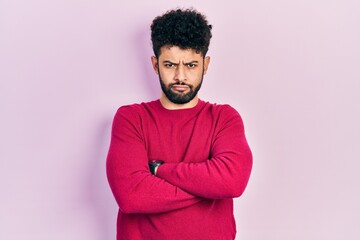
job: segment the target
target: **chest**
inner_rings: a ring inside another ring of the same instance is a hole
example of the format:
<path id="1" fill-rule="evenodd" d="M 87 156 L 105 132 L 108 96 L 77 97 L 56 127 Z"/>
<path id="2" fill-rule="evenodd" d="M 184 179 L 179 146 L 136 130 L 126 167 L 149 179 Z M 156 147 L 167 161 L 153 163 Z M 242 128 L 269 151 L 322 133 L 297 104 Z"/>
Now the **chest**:
<path id="1" fill-rule="evenodd" d="M 154 159 L 162 160 L 166 162 L 199 162 L 207 160 L 211 157 L 211 148 L 215 134 L 216 134 L 215 125 L 211 118 L 204 118 L 200 116 L 197 116 L 193 118 L 183 120 L 179 119 L 170 121 L 162 119 L 155 119 L 151 121 L 147 121 L 143 125 L 143 133 L 145 145 L 148 155 L 149 160 Z"/>

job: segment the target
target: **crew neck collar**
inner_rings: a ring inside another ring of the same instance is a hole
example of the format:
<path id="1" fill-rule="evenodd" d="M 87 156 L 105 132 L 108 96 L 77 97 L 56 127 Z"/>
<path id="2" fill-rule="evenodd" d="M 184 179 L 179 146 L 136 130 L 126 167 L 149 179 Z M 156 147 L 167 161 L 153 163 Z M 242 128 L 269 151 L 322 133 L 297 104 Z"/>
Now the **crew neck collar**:
<path id="1" fill-rule="evenodd" d="M 206 103 L 200 99 L 199 98 L 197 104 L 193 107 L 189 108 L 177 109 L 168 109 L 163 106 L 160 100 L 161 99 L 159 99 L 155 101 L 156 104 L 161 111 L 171 113 L 189 112 L 197 111 L 200 108 Z"/>

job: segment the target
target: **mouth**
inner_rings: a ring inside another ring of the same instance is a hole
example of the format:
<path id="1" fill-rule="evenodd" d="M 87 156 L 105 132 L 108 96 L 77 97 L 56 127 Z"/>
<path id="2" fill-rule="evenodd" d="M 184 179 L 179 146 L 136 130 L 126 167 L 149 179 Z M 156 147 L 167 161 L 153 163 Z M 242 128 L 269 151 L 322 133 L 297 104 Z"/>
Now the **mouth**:
<path id="1" fill-rule="evenodd" d="M 190 87 L 188 85 L 182 84 L 173 84 L 171 87 L 174 91 L 183 92 L 189 89 Z"/>

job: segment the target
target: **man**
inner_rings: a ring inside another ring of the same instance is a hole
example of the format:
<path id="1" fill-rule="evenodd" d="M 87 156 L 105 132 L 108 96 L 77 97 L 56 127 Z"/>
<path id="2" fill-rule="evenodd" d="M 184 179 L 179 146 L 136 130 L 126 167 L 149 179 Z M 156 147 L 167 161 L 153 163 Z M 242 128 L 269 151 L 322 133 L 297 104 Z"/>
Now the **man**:
<path id="1" fill-rule="evenodd" d="M 206 56 L 211 36 L 211 27 L 203 15 L 192 9 L 183 10 L 177 9 L 155 18 L 151 26 L 151 37 L 155 56 L 151 60 L 155 73 L 159 75 L 162 94 L 159 100 L 120 107 L 114 117 L 111 141 L 107 161 L 107 175 L 112 190 L 119 207 L 117 227 L 117 240 L 128 240 L 203 240 L 229 240 L 235 238 L 236 230 L 233 212 L 233 198 L 240 196 L 246 187 L 252 167 L 252 155 L 245 138 L 243 123 L 237 111 L 228 105 L 212 104 L 199 99 L 198 93 L 210 62 L 210 57 Z"/>

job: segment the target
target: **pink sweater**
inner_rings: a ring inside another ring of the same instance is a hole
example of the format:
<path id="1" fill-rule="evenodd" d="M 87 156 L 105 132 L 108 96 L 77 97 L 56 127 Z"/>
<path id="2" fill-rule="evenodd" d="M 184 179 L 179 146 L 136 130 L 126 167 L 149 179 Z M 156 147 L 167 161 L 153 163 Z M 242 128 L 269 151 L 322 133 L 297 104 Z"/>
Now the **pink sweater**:
<path id="1" fill-rule="evenodd" d="M 245 137 L 243 123 L 238 112 L 228 105 L 211 104 L 200 100 L 194 108 L 179 110 L 168 110 L 162 107 L 160 100 L 150 102 L 120 107 L 114 118 L 111 141 L 107 161 L 107 176 L 112 190 L 119 207 L 117 226 L 117 240 L 212 240 L 229 240 L 235 238 L 236 229 L 233 211 L 233 198 L 238 197 L 243 193 L 248 182 L 252 166 L 252 155 Z M 148 165 L 148 160 L 164 160 L 166 162 L 158 168 L 157 176 L 151 175 Z"/>

